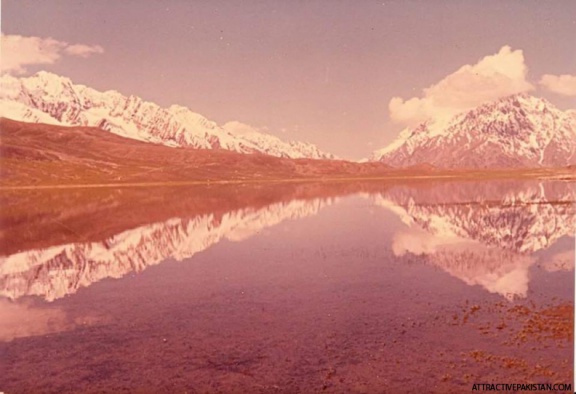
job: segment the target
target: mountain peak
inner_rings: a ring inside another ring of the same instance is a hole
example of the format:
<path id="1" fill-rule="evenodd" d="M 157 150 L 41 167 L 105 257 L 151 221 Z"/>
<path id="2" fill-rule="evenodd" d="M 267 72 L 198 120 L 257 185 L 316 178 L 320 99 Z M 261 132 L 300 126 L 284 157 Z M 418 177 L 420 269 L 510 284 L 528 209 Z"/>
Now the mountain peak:
<path id="1" fill-rule="evenodd" d="M 561 111 L 546 100 L 524 93 L 520 93 L 485 103 L 475 108 L 457 115 L 439 127 L 433 122 L 425 122 L 414 128 L 406 128 L 391 145 L 373 153 L 372 160 L 382 161 L 394 166 L 409 166 L 426 163 L 445 168 L 494 168 L 517 167 L 562 166 L 576 163 L 576 118 L 568 111 Z"/>
<path id="2" fill-rule="evenodd" d="M 517 107 L 528 106 L 526 107 L 541 106 L 549 106 L 554 107 L 549 101 L 543 98 L 539 97 L 533 96 L 525 92 L 521 92 L 523 93 L 519 93 L 507 96 L 501 98 L 495 102 L 487 102 L 479 107 L 494 105 L 494 104 L 502 106 L 503 105 L 511 105 Z"/>
<path id="3" fill-rule="evenodd" d="M 22 80 L 31 80 L 33 79 L 42 81 L 45 83 L 67 83 L 72 84 L 72 82 L 69 78 L 62 76 L 46 71 L 41 70 L 35 73 L 27 78 L 22 78 Z"/>
<path id="4" fill-rule="evenodd" d="M 53 78 L 62 79 L 66 77 L 64 77 L 51 72 L 43 70 L 40 70 L 32 75 L 31 77 L 46 78 Z"/>
<path id="5" fill-rule="evenodd" d="M 261 153 L 280 157 L 325 159 L 332 158 L 332 155 L 322 152 L 315 145 L 304 143 L 295 144 L 281 140 L 277 137 L 258 132 L 253 138 L 233 135 L 217 124 L 181 105 L 173 105 L 167 108 L 163 108 L 154 103 L 145 101 L 134 95 L 126 96 L 114 91 L 101 92 L 83 85 L 76 85 L 70 79 L 45 71 L 40 71 L 29 77 L 19 78 L 4 76 L 0 77 L 0 99 L 3 103 L 2 108 L 2 116 L 15 120 L 33 122 L 52 123 L 75 126 L 93 126 L 129 138 L 176 147 L 189 147 L 203 149 L 224 149 L 242 153 Z"/>

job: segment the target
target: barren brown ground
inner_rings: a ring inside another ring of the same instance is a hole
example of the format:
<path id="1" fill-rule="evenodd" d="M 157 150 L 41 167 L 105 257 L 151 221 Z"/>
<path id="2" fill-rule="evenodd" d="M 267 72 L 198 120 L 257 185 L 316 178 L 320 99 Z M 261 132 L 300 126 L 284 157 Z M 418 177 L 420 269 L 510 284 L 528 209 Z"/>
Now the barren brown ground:
<path id="1" fill-rule="evenodd" d="M 207 183 L 272 182 L 293 182 L 325 180 L 394 180 L 410 178 L 439 179 L 530 178 L 551 178 L 574 179 L 576 172 L 575 168 L 544 169 L 460 170 L 441 170 L 425 165 L 402 169 L 394 169 L 382 163 L 358 163 L 339 160 L 321 160 L 280 158 L 257 154 L 246 155 L 222 150 L 203 150 L 183 148 L 172 148 L 124 138 L 96 128 L 80 127 L 66 127 L 18 122 L 4 118 L 0 120 L 1 137 L 0 150 L 0 188 L 46 188 L 143 186 Z"/>

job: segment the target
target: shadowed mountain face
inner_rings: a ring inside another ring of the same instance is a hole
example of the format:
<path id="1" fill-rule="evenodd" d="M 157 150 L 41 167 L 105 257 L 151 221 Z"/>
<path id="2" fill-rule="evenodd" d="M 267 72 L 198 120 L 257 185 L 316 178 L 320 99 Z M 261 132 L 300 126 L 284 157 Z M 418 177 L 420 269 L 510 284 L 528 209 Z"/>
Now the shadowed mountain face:
<path id="1" fill-rule="evenodd" d="M 31 195 L 12 206 L 4 220 L 7 229 L 3 234 L 4 256 L 0 258 L 0 294 L 13 299 L 36 294 L 49 301 L 68 295 L 105 278 L 120 278 L 130 272 L 138 272 L 167 260 L 186 260 L 224 240 L 240 242 L 282 222 L 316 215 L 323 206 L 337 204 L 336 196 L 361 194 L 374 204 L 385 208 L 396 216 L 402 224 L 395 229 L 392 237 L 381 241 L 398 258 L 417 256 L 471 285 L 478 285 L 508 298 L 525 297 L 528 290 L 530 266 L 542 262 L 550 271 L 574 268 L 570 263 L 570 250 L 561 250 L 546 261 L 537 255 L 576 233 L 575 191 L 572 184 L 564 182 L 481 182 L 412 185 L 390 185 L 384 190 L 380 184 L 296 185 L 272 189 L 264 187 L 239 190 L 230 187 L 196 188 L 174 188 L 151 199 L 142 191 L 127 191 L 103 195 L 91 205 L 85 203 L 89 195 L 61 196 L 65 204 L 57 206 L 58 197 L 48 201 L 46 194 Z M 40 202 L 54 206 L 57 210 L 34 211 Z M 100 231 L 86 231 L 85 226 L 100 228 Z"/>

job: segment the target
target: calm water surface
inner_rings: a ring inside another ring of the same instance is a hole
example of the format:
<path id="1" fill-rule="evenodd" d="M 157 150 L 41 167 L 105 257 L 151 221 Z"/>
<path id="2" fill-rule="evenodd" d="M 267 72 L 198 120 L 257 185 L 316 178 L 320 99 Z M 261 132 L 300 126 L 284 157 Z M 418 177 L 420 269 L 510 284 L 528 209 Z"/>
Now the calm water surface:
<path id="1" fill-rule="evenodd" d="M 201 199 L 209 192 L 172 193 L 156 198 L 141 213 L 134 203 L 124 205 L 103 196 L 79 203 L 87 212 L 68 202 L 61 207 L 45 204 L 42 213 L 25 206 L 39 196 L 3 195 L 5 201 L 18 201 L 4 222 L 0 278 L 0 392 L 280 392 L 469 392 L 473 383 L 569 383 L 573 382 L 574 244 L 576 216 L 574 184 L 563 182 L 489 182 L 353 187 L 344 191 L 300 188 L 291 198 L 278 198 L 264 187 L 246 197 L 238 190 L 221 198 L 235 202 L 226 208 L 214 197 Z M 188 196 L 201 202 L 172 212 Z M 115 228 L 103 220 L 108 213 L 113 219 Z"/>

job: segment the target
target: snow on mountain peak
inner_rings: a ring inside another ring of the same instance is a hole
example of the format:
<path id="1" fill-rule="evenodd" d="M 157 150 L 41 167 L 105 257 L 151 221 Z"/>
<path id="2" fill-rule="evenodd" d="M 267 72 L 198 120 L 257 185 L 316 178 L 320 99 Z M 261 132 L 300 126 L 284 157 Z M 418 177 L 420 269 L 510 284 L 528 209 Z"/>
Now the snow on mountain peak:
<path id="1" fill-rule="evenodd" d="M 576 117 L 569 111 L 561 111 L 546 100 L 520 93 L 483 104 L 471 110 L 459 114 L 448 120 L 430 120 L 415 127 L 404 129 L 396 139 L 386 147 L 373 153 L 372 160 L 385 162 L 394 166 L 409 166 L 424 163 L 428 163 L 439 167 L 458 168 L 536 167 L 541 166 L 563 166 L 576 163 Z"/>
<path id="2" fill-rule="evenodd" d="M 285 142 L 274 136 L 255 130 L 250 136 L 246 135 L 239 136 L 223 128 L 214 122 L 180 105 L 174 105 L 164 108 L 133 95 L 125 96 L 113 90 L 102 92 L 83 85 L 75 84 L 69 79 L 43 70 L 29 77 L 20 78 L 4 75 L 0 77 L 0 115 L 15 120 L 77 126 L 88 126 L 97 127 L 125 137 L 174 147 L 178 146 L 205 149 L 225 149 L 243 153 L 262 153 L 280 157 L 326 159 L 334 157 L 321 151 L 314 145 L 301 142 Z"/>
<path id="3" fill-rule="evenodd" d="M 236 121 L 231 121 L 223 125 L 224 129 L 237 138 L 241 139 L 257 146 L 267 146 L 267 153 L 274 156 L 296 158 L 313 158 L 336 159 L 334 155 L 321 152 L 315 145 L 297 141 L 284 141 L 277 137 L 266 133 L 249 125 Z M 286 152 L 294 152 L 290 155 Z"/>

